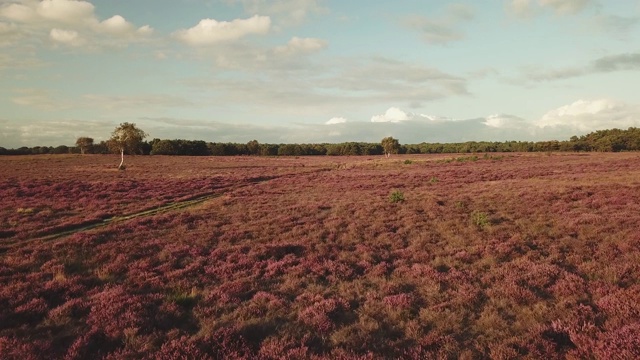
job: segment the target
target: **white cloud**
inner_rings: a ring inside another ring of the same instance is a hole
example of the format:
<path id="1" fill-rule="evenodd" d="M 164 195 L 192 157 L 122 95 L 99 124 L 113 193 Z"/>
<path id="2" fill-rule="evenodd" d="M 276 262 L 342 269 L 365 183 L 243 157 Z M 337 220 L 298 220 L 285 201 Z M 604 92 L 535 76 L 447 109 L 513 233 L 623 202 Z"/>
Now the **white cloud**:
<path id="1" fill-rule="evenodd" d="M 219 21 L 212 19 L 203 19 L 195 26 L 191 28 L 179 30 L 173 33 L 174 37 L 191 45 L 208 45 L 236 40 L 250 34 L 265 34 L 269 31 L 271 24 L 271 19 L 267 16 L 260 16 L 256 15 L 247 19 L 237 19 L 230 21 Z"/>
<path id="2" fill-rule="evenodd" d="M 77 31 L 70 30 L 66 30 L 54 28 L 50 32 L 50 39 L 56 42 L 72 46 L 79 46 L 84 43 L 84 39 L 82 39 Z"/>
<path id="3" fill-rule="evenodd" d="M 422 114 L 408 113 L 396 107 L 390 107 L 384 114 L 380 115 L 375 115 L 371 117 L 371 122 L 382 123 L 380 122 L 397 123 L 407 121 L 415 121 L 413 120 L 422 121 L 433 122 L 444 121 L 448 121 L 452 120 L 451 118 L 429 115 Z"/>
<path id="4" fill-rule="evenodd" d="M 321 39 L 313 38 L 304 38 L 294 37 L 284 46 L 276 47 L 275 52 L 279 54 L 285 54 L 308 53 L 315 52 L 320 50 L 326 48 L 327 42 Z"/>
<path id="5" fill-rule="evenodd" d="M 103 21 L 99 20 L 95 13 L 95 6 L 86 1 L 74 0 L 17 0 L 7 5 L 0 5 L 0 18 L 6 18 L 17 25 L 17 33 L 24 38 L 48 37 L 55 42 L 74 46 L 87 45 L 94 48 L 104 45 L 111 45 L 120 46 L 141 37 L 149 36 L 154 30 L 147 25 L 138 28 L 119 15 L 115 15 Z M 11 45 L 20 45 L 19 41 L 12 41 Z M 78 39 L 82 33 L 82 42 Z"/>
<path id="6" fill-rule="evenodd" d="M 7 5 L 0 8 L 0 16 L 4 17 L 11 20 L 21 22 L 28 22 L 33 20 L 37 18 L 35 11 L 34 6 L 28 6 L 23 4 L 17 3 L 13 3 L 8 5 Z"/>
<path id="7" fill-rule="evenodd" d="M 521 128 L 526 125 L 526 120 L 516 116 L 507 114 L 495 114 L 486 117 L 484 123 L 487 127 L 506 129 L 516 129 Z"/>
<path id="8" fill-rule="evenodd" d="M 86 22 L 90 22 L 94 20 L 94 11 L 95 7 L 89 2 L 72 0 L 44 0 L 36 6 L 36 13 L 45 19 L 52 20 L 60 23 L 69 24 L 74 24 Z"/>
<path id="9" fill-rule="evenodd" d="M 332 125 L 346 123 L 347 121 L 347 119 L 343 117 L 335 117 L 333 118 L 332 118 L 325 123 L 327 125 Z"/>
<path id="10" fill-rule="evenodd" d="M 597 99 L 595 100 L 578 100 L 571 104 L 559 107 L 546 113 L 536 124 L 540 127 L 544 128 L 549 127 L 567 127 L 582 132 L 587 132 L 604 129 L 616 128 L 624 128 L 640 125 L 640 106 L 616 101 L 609 99 Z"/>
<path id="11" fill-rule="evenodd" d="M 116 15 L 112 17 L 101 22 L 97 27 L 99 30 L 104 31 L 109 33 L 120 34 L 128 33 L 134 31 L 134 26 L 123 18 L 121 15 Z"/>
<path id="12" fill-rule="evenodd" d="M 137 31 L 138 34 L 145 36 L 151 35 L 154 31 L 154 29 L 148 25 L 144 25 L 144 26 L 138 28 Z"/>
<path id="13" fill-rule="evenodd" d="M 396 107 L 391 107 L 384 113 L 386 114 L 372 116 L 371 122 L 394 122 L 392 123 L 399 122 L 409 120 L 409 115 L 405 112 Z"/>

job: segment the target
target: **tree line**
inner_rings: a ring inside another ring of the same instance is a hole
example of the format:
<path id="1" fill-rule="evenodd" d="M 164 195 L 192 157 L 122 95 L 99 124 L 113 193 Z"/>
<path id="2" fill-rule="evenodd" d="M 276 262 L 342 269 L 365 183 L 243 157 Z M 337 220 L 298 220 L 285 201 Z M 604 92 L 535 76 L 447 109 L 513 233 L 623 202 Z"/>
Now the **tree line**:
<path id="1" fill-rule="evenodd" d="M 22 147 L 15 149 L 6 149 L 0 146 L 0 155 L 63 154 L 73 153 L 102 154 L 119 153 L 151 155 L 218 156 L 252 155 L 257 156 L 299 156 L 326 155 L 330 156 L 359 155 L 387 155 L 391 153 L 408 154 L 473 153 L 502 152 L 545 152 L 562 151 L 607 152 L 640 151 L 640 128 L 631 127 L 626 130 L 616 129 L 600 130 L 581 136 L 572 136 L 569 140 L 559 141 L 505 141 L 501 142 L 475 141 L 456 143 L 437 143 L 399 144 L 396 139 L 386 138 L 380 143 L 354 142 L 306 144 L 280 144 L 260 143 L 256 140 L 243 143 L 206 142 L 201 140 L 186 140 L 180 139 L 172 140 L 155 138 L 149 141 L 143 141 L 145 133 L 137 133 L 134 146 L 121 140 L 119 146 L 116 135 L 121 134 L 114 130 L 111 140 L 96 142 L 91 138 L 83 137 L 77 139 L 75 146 L 62 145 L 55 147 L 38 146 L 34 147 Z M 116 130 L 131 124 L 136 131 L 135 124 L 123 123 Z M 392 147 L 390 151 L 385 150 L 385 144 Z"/>

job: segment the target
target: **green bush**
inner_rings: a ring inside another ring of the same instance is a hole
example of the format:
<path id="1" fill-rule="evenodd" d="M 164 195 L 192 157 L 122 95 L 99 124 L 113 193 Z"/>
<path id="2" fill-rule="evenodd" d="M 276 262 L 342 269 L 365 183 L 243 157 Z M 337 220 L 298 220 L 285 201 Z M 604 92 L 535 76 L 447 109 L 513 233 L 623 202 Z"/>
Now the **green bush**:
<path id="1" fill-rule="evenodd" d="M 412 164 L 413 162 L 414 161 L 408 159 L 404 161 L 404 164 Z"/>
<path id="2" fill-rule="evenodd" d="M 471 217 L 472 223 L 476 226 L 480 228 L 484 228 L 490 224 L 489 216 L 485 213 L 480 211 L 476 211 L 472 212 Z"/>
<path id="3" fill-rule="evenodd" d="M 397 190 L 393 190 L 395 191 L 392 191 L 389 197 L 390 202 L 394 203 L 401 202 L 405 200 L 404 195 L 401 191 Z"/>

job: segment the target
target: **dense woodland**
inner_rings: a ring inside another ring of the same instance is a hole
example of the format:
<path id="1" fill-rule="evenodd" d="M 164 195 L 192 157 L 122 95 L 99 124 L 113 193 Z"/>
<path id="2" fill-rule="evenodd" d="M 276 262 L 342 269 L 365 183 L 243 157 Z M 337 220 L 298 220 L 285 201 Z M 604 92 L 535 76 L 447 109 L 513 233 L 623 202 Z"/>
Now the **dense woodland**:
<path id="1" fill-rule="evenodd" d="M 332 144 L 328 143 L 316 144 L 262 144 L 255 140 L 245 143 L 220 143 L 197 140 L 171 140 L 155 138 L 141 143 L 139 154 L 150 155 L 224 156 L 249 155 L 271 156 L 346 155 L 384 155 L 384 149 L 380 143 L 351 142 Z M 433 143 L 426 143 L 401 145 L 398 152 L 402 154 L 471 153 L 502 152 L 549 152 L 556 151 L 615 152 L 640 150 L 640 128 L 631 127 L 626 130 L 617 129 L 601 130 L 581 136 L 574 136 L 564 141 L 542 141 L 538 142 L 518 141 L 493 142 Z M 80 153 L 107 154 L 112 152 L 105 141 L 93 144 L 92 138 L 80 138 L 92 140 L 83 148 L 78 144 L 74 146 L 61 145 L 56 147 L 37 146 L 29 148 L 7 149 L 0 147 L 0 155 L 66 154 L 71 153 Z"/>

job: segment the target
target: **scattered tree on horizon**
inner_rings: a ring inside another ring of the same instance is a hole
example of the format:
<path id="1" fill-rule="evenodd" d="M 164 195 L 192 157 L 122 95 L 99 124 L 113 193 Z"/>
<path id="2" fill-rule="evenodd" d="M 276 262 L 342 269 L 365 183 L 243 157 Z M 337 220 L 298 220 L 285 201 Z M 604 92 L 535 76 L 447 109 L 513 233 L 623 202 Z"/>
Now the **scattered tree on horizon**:
<path id="1" fill-rule="evenodd" d="M 249 155 L 259 155 L 260 153 L 260 145 L 258 141 L 254 139 L 254 140 L 249 141 L 246 146 L 247 146 L 247 148 Z"/>
<path id="2" fill-rule="evenodd" d="M 89 137 L 79 137 L 76 141 L 76 147 L 78 147 L 83 155 L 92 149 L 94 143 L 94 139 Z"/>
<path id="3" fill-rule="evenodd" d="M 125 122 L 120 124 L 113 132 L 109 141 L 108 142 L 108 147 L 112 152 L 121 154 L 121 162 L 117 169 L 124 170 L 124 156 L 125 152 L 132 154 L 138 153 L 140 151 L 140 147 L 144 139 L 149 135 L 137 127 L 134 123 Z"/>
<path id="4" fill-rule="evenodd" d="M 386 137 L 382 139 L 381 144 L 384 150 L 385 156 L 388 158 L 393 152 L 393 154 L 397 154 L 400 149 L 400 145 L 398 140 L 393 138 L 394 137 Z"/>

